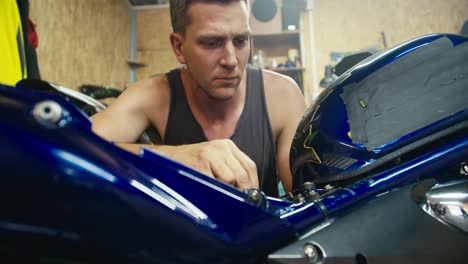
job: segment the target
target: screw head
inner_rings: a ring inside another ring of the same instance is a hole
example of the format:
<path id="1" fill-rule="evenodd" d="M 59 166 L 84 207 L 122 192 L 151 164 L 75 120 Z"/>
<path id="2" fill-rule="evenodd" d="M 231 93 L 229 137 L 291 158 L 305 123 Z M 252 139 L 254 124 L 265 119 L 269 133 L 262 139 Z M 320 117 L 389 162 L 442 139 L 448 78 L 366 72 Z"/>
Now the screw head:
<path id="1" fill-rule="evenodd" d="M 314 183 L 310 182 L 306 182 L 301 186 L 303 188 L 301 189 L 305 191 L 309 190 L 317 188 L 316 187 Z"/>
<path id="2" fill-rule="evenodd" d="M 262 192 L 257 189 L 253 188 L 249 188 L 251 189 L 246 190 L 247 196 L 249 201 L 253 204 L 257 206 L 266 207 L 267 205 L 267 201 L 265 196 Z"/>
<path id="3" fill-rule="evenodd" d="M 318 260 L 319 256 L 315 246 L 311 244 L 306 244 L 304 247 L 304 254 L 307 259 L 311 262 L 315 262 Z"/>
<path id="4" fill-rule="evenodd" d="M 256 189 L 249 189 L 247 193 L 248 193 L 248 197 L 252 200 L 250 201 L 258 201 L 260 198 L 260 194 L 258 190 Z"/>
<path id="5" fill-rule="evenodd" d="M 40 123 L 46 126 L 51 127 L 55 126 L 62 120 L 63 110 L 61 106 L 56 102 L 51 100 L 48 100 L 40 102 L 34 106 L 33 111 L 32 113 L 35 119 Z"/>
<path id="6" fill-rule="evenodd" d="M 302 194 L 300 193 L 296 195 L 295 198 L 295 202 L 297 203 L 301 203 L 305 201 L 305 200 Z"/>
<path id="7" fill-rule="evenodd" d="M 320 197 L 319 193 L 318 193 L 313 190 L 311 190 L 305 193 L 305 197 L 307 201 L 313 201 L 319 198 Z"/>
<path id="8" fill-rule="evenodd" d="M 461 167 L 460 172 L 462 175 L 468 175 L 468 163 L 462 163 Z"/>

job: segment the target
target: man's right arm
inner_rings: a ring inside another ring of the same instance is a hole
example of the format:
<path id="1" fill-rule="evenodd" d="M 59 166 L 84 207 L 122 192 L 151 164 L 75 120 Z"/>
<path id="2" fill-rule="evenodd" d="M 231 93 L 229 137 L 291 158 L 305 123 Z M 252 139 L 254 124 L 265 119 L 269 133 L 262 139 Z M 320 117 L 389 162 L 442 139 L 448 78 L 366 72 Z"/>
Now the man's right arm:
<path id="1" fill-rule="evenodd" d="M 224 182 L 235 186 L 241 189 L 254 188 L 259 188 L 258 176 L 256 165 L 248 156 L 238 149 L 234 142 L 228 139 L 221 139 L 192 144 L 174 146 L 164 145 L 148 145 L 138 144 L 118 143 L 119 146 L 138 155 L 140 151 L 141 147 L 146 147 L 181 163 L 207 175 L 218 179 Z"/>
<path id="2" fill-rule="evenodd" d="M 145 107 L 145 98 L 146 88 L 143 81 L 127 89 L 107 108 L 91 117 L 92 123 L 92 129 L 95 133 L 108 140 L 113 142 L 124 143 L 131 143 L 136 141 L 149 124 L 149 120 L 146 114 Z"/>
<path id="3" fill-rule="evenodd" d="M 243 189 L 254 187 L 258 189 L 258 177 L 255 163 L 241 151 L 237 147 L 230 139 L 216 140 L 194 144 L 176 146 L 158 145 L 143 145 L 134 143 L 150 123 L 158 123 L 150 114 L 158 113 L 164 115 L 164 122 L 169 110 L 159 106 L 167 102 L 158 100 L 168 99 L 168 95 L 157 94 L 157 87 L 150 87 L 156 83 L 144 80 L 124 92 L 109 107 L 93 116 L 91 118 L 93 124 L 92 128 L 94 132 L 107 140 L 114 142 L 119 146 L 139 156 L 141 147 L 146 147 L 195 169 L 209 176 L 215 177 L 222 181 Z"/>

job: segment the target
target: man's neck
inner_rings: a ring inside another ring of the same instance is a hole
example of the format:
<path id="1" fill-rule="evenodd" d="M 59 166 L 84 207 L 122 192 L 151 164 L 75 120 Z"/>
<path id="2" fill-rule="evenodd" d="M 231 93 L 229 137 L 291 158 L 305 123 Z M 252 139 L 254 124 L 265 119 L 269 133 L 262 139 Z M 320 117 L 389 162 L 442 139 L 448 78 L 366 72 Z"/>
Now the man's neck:
<path id="1" fill-rule="evenodd" d="M 233 97 L 226 100 L 217 100 L 208 96 L 204 90 L 196 85 L 196 84 L 190 76 L 191 75 L 184 70 L 182 72 L 182 80 L 187 100 L 191 110 L 195 118 L 202 128 L 208 140 L 218 138 L 229 138 L 234 132 L 241 114 L 243 110 L 246 98 L 246 89 L 245 72 L 240 84 Z"/>

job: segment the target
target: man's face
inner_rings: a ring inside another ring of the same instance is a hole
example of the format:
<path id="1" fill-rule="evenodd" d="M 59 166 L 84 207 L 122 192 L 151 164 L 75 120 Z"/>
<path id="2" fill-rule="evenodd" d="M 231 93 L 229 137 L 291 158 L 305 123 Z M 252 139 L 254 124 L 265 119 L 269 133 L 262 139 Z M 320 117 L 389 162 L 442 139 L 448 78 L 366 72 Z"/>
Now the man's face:
<path id="1" fill-rule="evenodd" d="M 189 13 L 191 17 L 192 23 L 188 25 L 181 49 L 184 56 L 187 67 L 191 76 L 198 84 L 198 85 L 210 98 L 218 100 L 227 100 L 233 97 L 238 88 L 244 73 L 249 54 L 249 43 L 250 29 L 248 21 L 248 11 L 244 1 L 236 1 L 228 4 L 210 3 L 194 3 L 189 9 Z"/>

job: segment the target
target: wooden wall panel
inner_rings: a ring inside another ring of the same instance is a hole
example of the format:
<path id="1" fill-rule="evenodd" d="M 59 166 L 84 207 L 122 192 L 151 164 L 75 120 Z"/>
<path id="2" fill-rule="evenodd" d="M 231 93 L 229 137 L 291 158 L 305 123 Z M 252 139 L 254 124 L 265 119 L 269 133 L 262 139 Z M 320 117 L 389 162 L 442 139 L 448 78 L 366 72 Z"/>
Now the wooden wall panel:
<path id="1" fill-rule="evenodd" d="M 383 48 L 381 32 L 385 32 L 388 48 L 413 38 L 432 33 L 459 33 L 464 22 L 468 17 L 468 1 L 464 0 L 382 0 L 315 0 L 313 6 L 313 21 L 315 36 L 316 57 L 318 77 L 314 88 L 318 87 L 318 82 L 324 75 L 325 64 L 331 63 L 330 52 L 354 52 L 368 48 Z"/>
<path id="2" fill-rule="evenodd" d="M 40 42 L 37 50 L 40 68 L 43 79 L 59 83 L 72 88 L 76 88 L 83 83 L 89 83 L 122 88 L 128 83 L 128 67 L 126 63 L 129 47 L 129 7 L 126 0 L 71 0 L 65 1 L 43 0 L 31 1 L 30 15 L 37 26 Z M 330 52 L 353 52 L 368 48 L 383 47 L 380 32 L 385 32 L 389 47 L 420 35 L 438 32 L 458 33 L 463 23 L 468 17 L 468 0 L 415 0 L 411 1 L 399 0 L 313 0 L 312 11 L 317 74 L 311 73 L 311 63 L 304 62 L 307 74 L 304 78 L 307 99 L 320 91 L 317 84 L 323 76 L 325 64 L 331 63 Z M 174 56 L 170 47 L 168 36 L 171 31 L 168 7 L 139 10 L 137 18 L 138 38 L 138 59 L 149 65 L 138 69 L 138 79 L 155 74 L 163 73 L 179 65 Z M 304 55 L 311 56 L 311 44 L 308 34 L 309 21 L 305 18 L 303 26 Z"/>
<path id="3" fill-rule="evenodd" d="M 301 16 L 300 22 L 301 34 L 301 46 L 302 64 L 305 70 L 303 72 L 303 91 L 306 103 L 310 105 L 315 97 L 314 93 L 315 93 L 313 84 L 315 83 L 316 75 L 312 66 L 312 60 L 314 52 L 309 32 L 310 32 L 311 23 L 309 23 L 310 16 L 305 12 Z"/>
<path id="4" fill-rule="evenodd" d="M 129 69 L 127 63 L 129 55 L 130 25 L 130 7 L 127 0 L 69 0 L 65 1 L 49 0 L 35 0 L 30 2 L 30 16 L 35 23 L 39 38 L 39 46 L 37 50 L 40 71 L 42 79 L 60 84 L 67 87 L 76 89 L 83 84 L 92 84 L 124 89 L 129 80 Z"/>
<path id="5" fill-rule="evenodd" d="M 174 55 L 169 40 L 169 35 L 172 31 L 170 19 L 169 9 L 166 5 L 161 7 L 137 10 L 137 51 L 138 61 L 146 64 L 148 66 L 138 68 L 137 73 L 137 78 L 139 79 L 158 74 L 162 74 L 174 68 L 180 66 Z"/>

